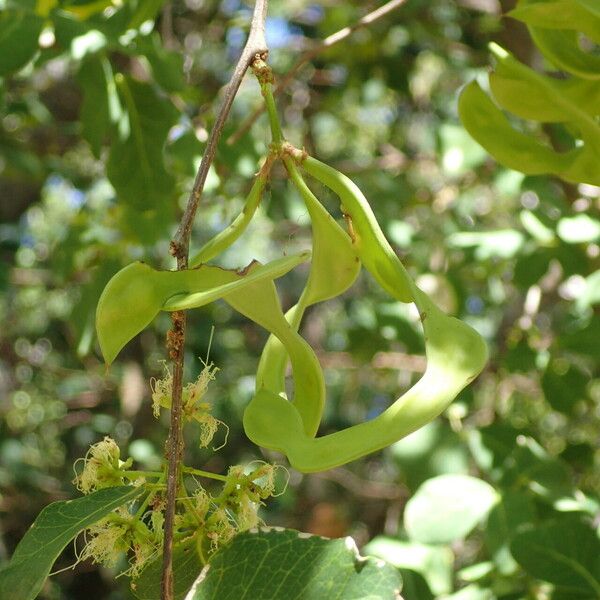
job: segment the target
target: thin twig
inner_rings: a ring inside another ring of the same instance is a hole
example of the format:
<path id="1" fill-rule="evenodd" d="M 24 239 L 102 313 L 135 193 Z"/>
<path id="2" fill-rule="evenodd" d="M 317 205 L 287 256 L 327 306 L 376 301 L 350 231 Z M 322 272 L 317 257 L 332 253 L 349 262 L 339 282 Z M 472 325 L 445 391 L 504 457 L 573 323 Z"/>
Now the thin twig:
<path id="1" fill-rule="evenodd" d="M 265 38 L 265 23 L 269 0 L 256 0 L 247 42 L 234 69 L 215 123 L 209 136 L 206 149 L 202 158 L 186 208 L 175 236 L 171 243 L 170 251 L 177 261 L 177 270 L 182 270 L 188 267 L 189 242 L 193 223 L 207 176 L 215 155 L 218 142 L 235 97 L 245 73 L 253 59 L 258 55 L 266 57 L 268 50 Z M 173 326 L 168 335 L 168 344 L 170 356 L 173 361 L 173 376 L 170 429 L 167 444 L 168 463 L 161 589 L 161 600 L 173 600 L 173 530 L 179 481 L 179 469 L 183 455 L 182 417 L 182 396 L 186 316 L 182 310 L 172 313 Z"/>
<path id="2" fill-rule="evenodd" d="M 325 50 L 347 38 L 358 29 L 368 26 L 406 3 L 407 0 L 390 0 L 390 1 L 364 16 L 352 25 L 345 27 L 329 36 L 304 52 L 300 56 L 284 77 L 279 81 L 274 90 L 274 95 L 280 94 L 294 79 L 301 68 Z M 240 126 L 227 140 L 227 145 L 234 145 L 247 132 L 256 120 L 265 110 L 264 103 L 262 103 L 244 120 Z"/>
<path id="3" fill-rule="evenodd" d="M 248 39 L 232 75 L 216 120 L 208 139 L 206 148 L 201 161 L 188 202 L 187 206 L 174 240 L 171 245 L 171 254 L 178 258 L 187 254 L 191 229 L 210 166 L 212 163 L 223 128 L 242 80 L 251 63 L 257 55 L 266 57 L 268 50 L 265 37 L 265 23 L 268 5 L 268 0 L 256 0 Z"/>

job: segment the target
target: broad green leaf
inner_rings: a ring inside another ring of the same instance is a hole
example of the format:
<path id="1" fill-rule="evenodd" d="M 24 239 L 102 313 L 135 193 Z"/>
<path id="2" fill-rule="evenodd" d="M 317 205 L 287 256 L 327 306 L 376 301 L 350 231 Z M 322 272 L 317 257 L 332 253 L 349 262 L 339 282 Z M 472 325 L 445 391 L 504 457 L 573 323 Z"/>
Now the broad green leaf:
<path id="1" fill-rule="evenodd" d="M 116 122 L 121 113 L 121 109 L 109 61 L 105 57 L 98 55 L 92 55 L 83 61 L 76 79 L 83 89 L 83 100 L 81 106 L 80 119 L 82 126 L 82 137 L 87 140 L 95 156 L 99 158 L 103 140 L 111 122 Z"/>
<path id="2" fill-rule="evenodd" d="M 159 97 L 151 85 L 139 82 L 118 74 L 116 78 L 121 100 L 126 110 L 119 132 L 119 139 L 113 142 L 107 165 L 107 175 L 122 202 L 140 211 L 150 209 L 156 205 L 169 203 L 174 189 L 174 178 L 166 171 L 163 150 L 169 130 L 179 117 L 177 111 L 168 99 Z"/>
<path id="3" fill-rule="evenodd" d="M 561 69 L 579 77 L 596 81 L 600 80 L 600 57 L 590 52 L 586 52 L 580 49 L 577 33 L 573 31 L 545 29 L 529 26 L 530 34 L 536 45 L 549 60 Z"/>
<path id="4" fill-rule="evenodd" d="M 138 52 L 148 60 L 155 80 L 163 89 L 170 92 L 179 91 L 185 87 L 184 70 L 183 62 L 185 57 L 179 52 L 166 49 L 157 33 L 153 33 L 149 36 L 137 37 Z"/>
<path id="5" fill-rule="evenodd" d="M 574 594 L 588 594 L 590 598 L 600 597 L 600 540 L 590 526 L 576 518 L 565 518 L 553 522 L 549 522 L 516 535 L 511 544 L 512 555 L 525 571 L 534 577 L 553 584 L 560 590 Z"/>
<path id="6" fill-rule="evenodd" d="M 538 142 L 532 138 L 514 129 L 504 115 L 481 89 L 474 80 L 464 88 L 459 100 L 459 113 L 462 123 L 472 136 L 497 160 L 506 166 L 530 175 L 550 173 L 556 174 L 568 181 L 583 182 L 594 184 L 600 183 L 600 175 L 597 168 L 597 160 L 595 150 L 597 128 L 593 123 L 591 132 L 593 144 L 587 144 L 571 151 L 562 153 L 556 152 Z"/>
<path id="7" fill-rule="evenodd" d="M 489 513 L 485 530 L 485 539 L 488 550 L 500 573 L 508 575 L 514 572 L 517 566 L 510 552 L 509 544 L 512 539 L 521 529 L 534 523 L 536 518 L 535 506 L 531 498 L 526 493 L 520 492 L 506 491 Z"/>
<path id="8" fill-rule="evenodd" d="M 439 595 L 449 593 L 452 589 L 454 555 L 450 548 L 442 546 L 436 546 L 398 540 L 387 536 L 377 536 L 363 548 L 363 552 L 368 555 L 372 555 L 382 558 L 391 564 L 399 568 L 409 569 L 422 575 L 433 593 Z"/>
<path id="9" fill-rule="evenodd" d="M 404 524 L 410 539 L 424 543 L 449 543 L 465 537 L 483 520 L 497 500 L 497 494 L 492 486 L 482 480 L 464 475 L 441 475 L 425 482 L 407 502 L 404 515 Z"/>
<path id="10" fill-rule="evenodd" d="M 552 504 L 572 498 L 575 493 L 575 489 L 571 480 L 571 475 L 565 463 L 558 458 L 552 456 L 538 443 L 533 438 L 526 436 L 519 436 L 516 444 L 505 462 L 501 483 L 502 487 L 510 487 L 528 489 L 543 499 Z"/>
<path id="11" fill-rule="evenodd" d="M 553 29 L 567 29 L 581 31 L 593 40 L 600 43 L 600 16 L 596 5 L 596 11 L 588 9 L 585 4 L 575 0 L 555 0 L 544 2 L 524 3 L 506 14 L 533 27 Z"/>
<path id="12" fill-rule="evenodd" d="M 174 600 L 183 600 L 204 566 L 199 559 L 195 539 L 190 542 L 183 542 L 174 546 L 173 557 Z M 159 556 L 146 567 L 131 583 L 131 588 L 134 596 L 140 600 L 155 600 L 160 597 L 160 592 L 162 573 L 163 556 Z"/>
<path id="13" fill-rule="evenodd" d="M 112 363 L 123 346 L 150 324 L 160 310 L 174 311 L 198 307 L 214 301 L 241 287 L 264 278 L 277 278 L 309 258 L 309 252 L 284 258 L 265 265 L 253 263 L 242 272 L 231 271 L 203 264 L 200 268 L 181 271 L 158 271 L 140 262 L 133 263 L 120 271 L 110 280 L 99 299 L 96 316 L 96 327 L 103 356 L 108 364 Z"/>
<path id="14" fill-rule="evenodd" d="M 537 72 L 516 60 L 511 54 L 496 44 L 491 44 L 490 48 L 497 59 L 497 65 L 490 77 L 490 86 L 493 96 L 503 108 L 522 118 L 544 122 L 560 122 L 573 121 L 586 130 L 590 125 L 593 129 L 596 125 L 588 120 L 588 116 L 594 116 L 600 113 L 600 83 L 574 77 L 567 79 L 556 79 Z"/>
<path id="15" fill-rule="evenodd" d="M 398 571 L 380 559 L 360 557 L 354 541 L 350 538 L 332 540 L 300 533 L 292 530 L 271 530 L 243 533 L 235 537 L 232 542 L 217 553 L 205 568 L 188 595 L 186 600 L 239 600 L 243 598 L 266 600 L 322 600 L 326 598 L 342 598 L 346 600 L 397 600 L 401 585 L 401 580 Z"/>
<path id="16" fill-rule="evenodd" d="M 120 506 L 134 499 L 144 491 L 144 487 L 123 487 L 107 488 L 74 500 L 54 502 L 42 510 L 17 547 L 8 566 L 0 571 L 0 597 L 4 600 L 33 600 L 39 592 L 54 563 L 66 545 L 80 532 Z"/>
<path id="17" fill-rule="evenodd" d="M 19 10 L 2 10 L 0 14 L 0 76 L 4 76 L 20 69 L 33 59 L 38 49 L 38 39 L 44 23 L 44 19 L 34 14 Z"/>
<path id="18" fill-rule="evenodd" d="M 553 409 L 568 415 L 572 414 L 575 405 L 587 398 L 586 388 L 589 381 L 589 377 L 577 367 L 564 360 L 550 360 L 542 376 L 541 382 L 543 391 L 546 398 Z"/>

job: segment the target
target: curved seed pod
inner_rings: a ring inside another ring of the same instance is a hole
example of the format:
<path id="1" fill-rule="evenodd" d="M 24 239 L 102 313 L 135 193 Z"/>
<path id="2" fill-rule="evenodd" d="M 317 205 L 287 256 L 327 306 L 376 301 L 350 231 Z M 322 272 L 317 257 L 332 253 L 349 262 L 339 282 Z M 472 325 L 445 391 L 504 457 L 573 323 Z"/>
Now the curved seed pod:
<path id="1" fill-rule="evenodd" d="M 284 356 L 288 356 L 291 363 L 295 385 L 292 402 L 282 399 L 298 414 L 303 434 L 310 438 L 316 434 L 322 415 L 325 397 L 325 388 L 323 374 L 318 361 L 311 347 L 294 329 L 283 314 L 275 287 L 272 281 L 262 280 L 228 295 L 224 298 L 234 309 L 260 325 L 276 336 L 284 349 Z M 265 389 L 264 372 L 257 375 L 257 389 Z"/>
<path id="2" fill-rule="evenodd" d="M 382 231 L 366 199 L 359 188 L 347 176 L 311 157 L 306 157 L 302 163 L 303 169 L 337 194 L 341 198 L 343 212 L 351 221 L 351 233 L 354 242 L 353 246 L 361 261 L 382 287 L 390 294 L 407 303 L 412 302 L 411 281 L 403 265 L 398 259 Z M 396 282 L 394 288 L 389 282 Z"/>
<path id="3" fill-rule="evenodd" d="M 270 171 L 273 161 L 273 156 L 269 155 L 266 159 L 265 163 L 256 177 L 241 212 L 226 229 L 222 231 L 210 240 L 190 259 L 189 263 L 190 269 L 210 260 L 223 252 L 237 240 L 246 229 L 257 209 L 260 203 L 264 189 L 268 181 Z"/>
<path id="4" fill-rule="evenodd" d="M 305 311 L 307 307 L 339 295 L 348 289 L 355 281 L 360 270 L 360 261 L 355 251 L 350 237 L 321 204 L 304 182 L 292 160 L 288 157 L 285 161 L 292 181 L 300 193 L 307 207 L 311 220 L 313 243 L 310 271 L 306 286 L 297 304 L 288 311 L 286 317 L 293 330 L 297 331 Z M 288 360 L 286 349 L 276 336 L 270 336 L 264 349 L 258 366 L 256 386 L 258 391 L 263 387 L 277 394 L 285 394 L 285 372 Z"/>
<path id="5" fill-rule="evenodd" d="M 414 285 L 382 234 L 370 208 L 365 210 L 366 201 L 361 193 L 357 198 L 356 187 L 348 178 L 313 158 L 306 158 L 303 163 L 305 170 L 338 194 L 346 211 L 351 217 L 356 240 L 362 241 L 357 253 L 367 268 L 395 298 L 406 302 L 407 292 L 419 310 L 423 324 L 426 345 L 427 369 L 420 380 L 379 416 L 372 420 L 320 438 L 312 438 L 303 431 L 303 419 L 294 406 L 282 397 L 266 389 L 259 390 L 244 413 L 244 429 L 254 443 L 286 453 L 293 467 L 305 472 L 330 469 L 380 449 L 402 438 L 439 415 L 463 388 L 479 374 L 487 359 L 487 349 L 483 340 L 471 327 L 444 313 L 422 292 Z"/>
<path id="6" fill-rule="evenodd" d="M 381 449 L 399 440 L 438 416 L 465 386 L 476 377 L 485 364 L 487 356 L 485 344 L 479 335 L 464 323 L 444 314 L 421 292 L 415 288 L 415 302 L 424 316 L 424 329 L 426 340 L 427 368 L 421 379 L 379 416 L 371 420 L 332 434 L 317 438 L 308 437 L 302 429 L 302 419 L 292 404 L 281 397 L 264 389 L 259 391 L 244 413 L 244 428 L 251 440 L 259 445 L 285 453 L 293 467 L 305 473 L 331 469 Z"/>
<path id="7" fill-rule="evenodd" d="M 103 290 L 96 310 L 96 327 L 102 353 L 108 365 L 113 361 L 124 345 L 150 324 L 160 310 L 180 310 L 204 305 L 257 281 L 278 278 L 311 256 L 309 251 L 280 259 L 264 265 L 255 262 L 241 272 L 205 265 L 195 269 L 179 271 L 158 271 L 140 262 L 132 263 L 114 275 Z"/>

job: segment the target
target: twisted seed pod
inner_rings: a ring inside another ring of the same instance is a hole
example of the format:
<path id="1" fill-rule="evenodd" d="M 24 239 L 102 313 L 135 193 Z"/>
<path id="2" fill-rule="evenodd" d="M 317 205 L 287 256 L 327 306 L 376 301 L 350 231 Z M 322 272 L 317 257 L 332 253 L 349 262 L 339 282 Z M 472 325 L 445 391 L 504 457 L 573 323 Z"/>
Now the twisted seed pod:
<path id="1" fill-rule="evenodd" d="M 313 234 L 312 256 L 308 281 L 297 304 L 288 311 L 286 317 L 292 329 L 297 332 L 305 310 L 308 306 L 321 302 L 339 295 L 349 288 L 356 279 L 360 270 L 360 261 L 353 247 L 350 237 L 320 203 L 304 182 L 292 160 L 287 158 L 286 163 L 292 181 L 300 193 L 309 212 Z M 288 360 L 286 348 L 277 337 L 272 335 L 268 340 L 261 357 L 257 372 L 256 385 L 257 390 L 265 388 L 276 394 L 285 395 L 285 372 Z"/>
<path id="2" fill-rule="evenodd" d="M 487 349 L 481 337 L 466 324 L 442 312 L 412 281 L 386 240 L 366 200 L 358 188 L 344 175 L 312 158 L 306 156 L 301 164 L 307 172 L 338 194 L 353 229 L 353 244 L 358 257 L 379 283 L 397 299 L 404 302 L 413 301 L 420 312 L 424 330 L 427 360 L 427 368 L 421 379 L 386 410 L 376 418 L 335 433 L 317 438 L 307 435 L 302 418 L 295 406 L 280 395 L 265 388 L 259 389 L 244 413 L 244 428 L 250 439 L 259 445 L 285 453 L 292 465 L 300 471 L 309 472 L 329 469 L 354 460 L 397 441 L 439 415 L 465 386 L 477 376 L 484 366 L 487 358 Z"/>
<path id="3" fill-rule="evenodd" d="M 114 275 L 103 290 L 96 312 L 96 327 L 102 353 L 107 364 L 112 363 L 123 346 L 150 324 L 160 310 L 174 311 L 202 306 L 261 280 L 272 280 L 283 275 L 302 262 L 309 259 L 310 251 L 282 258 L 265 265 L 255 262 L 242 271 L 228 270 L 213 266 L 203 265 L 196 269 L 177 271 L 158 271 L 141 262 L 132 263 Z"/>
<path id="4" fill-rule="evenodd" d="M 192 268 L 209 261 L 229 248 L 245 231 L 256 211 L 260 203 L 265 188 L 267 183 L 273 159 L 273 155 L 268 155 L 263 166 L 257 175 L 240 213 L 227 228 L 220 232 L 210 240 L 190 259 L 189 264 Z"/>

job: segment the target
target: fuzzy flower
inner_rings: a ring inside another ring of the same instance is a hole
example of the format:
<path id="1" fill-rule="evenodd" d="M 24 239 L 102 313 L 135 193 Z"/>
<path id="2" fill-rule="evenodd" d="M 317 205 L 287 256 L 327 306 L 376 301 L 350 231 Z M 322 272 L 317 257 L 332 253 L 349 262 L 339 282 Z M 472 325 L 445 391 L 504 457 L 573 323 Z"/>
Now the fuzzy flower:
<path id="1" fill-rule="evenodd" d="M 217 508 L 210 516 L 206 524 L 206 537 L 210 541 L 212 550 L 214 551 L 231 540 L 236 535 L 236 529 L 234 524 L 225 509 L 221 508 Z"/>
<path id="2" fill-rule="evenodd" d="M 196 421 L 200 426 L 199 446 L 203 448 L 208 446 L 211 442 L 220 425 L 224 426 L 228 430 L 227 426 L 221 421 L 215 418 L 210 412 L 210 403 L 200 401 L 206 393 L 209 383 L 214 380 L 218 368 L 212 363 L 205 363 L 204 367 L 196 380 L 183 387 L 182 392 L 182 403 L 183 413 L 187 421 Z M 153 409 L 154 417 L 159 417 L 161 407 L 170 409 L 172 402 L 173 375 L 165 364 L 165 376 L 161 379 L 151 381 Z"/>
<path id="3" fill-rule="evenodd" d="M 115 566 L 122 554 L 128 551 L 130 544 L 128 538 L 129 526 L 125 514 L 127 509 L 117 509 L 117 512 L 113 513 L 97 522 L 89 527 L 86 532 L 86 543 L 80 555 L 80 560 L 92 559 L 92 561 L 110 567 Z"/>
<path id="4" fill-rule="evenodd" d="M 131 464 L 131 459 L 125 462 L 120 461 L 120 451 L 118 446 L 114 440 L 107 436 L 101 441 L 91 446 L 84 460 L 84 466 L 82 472 L 76 476 L 73 482 L 80 491 L 85 494 L 104 488 L 117 486 L 123 484 L 123 479 L 121 473 L 122 470 L 128 468 Z"/>

